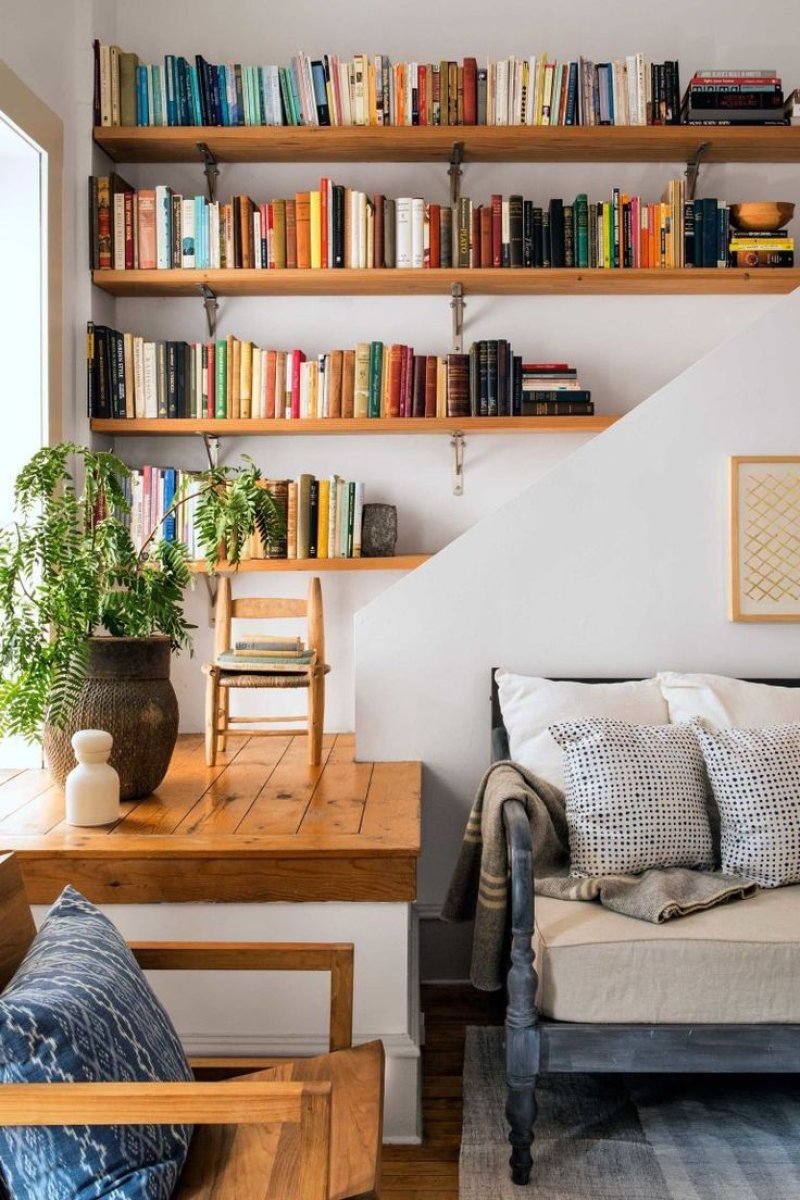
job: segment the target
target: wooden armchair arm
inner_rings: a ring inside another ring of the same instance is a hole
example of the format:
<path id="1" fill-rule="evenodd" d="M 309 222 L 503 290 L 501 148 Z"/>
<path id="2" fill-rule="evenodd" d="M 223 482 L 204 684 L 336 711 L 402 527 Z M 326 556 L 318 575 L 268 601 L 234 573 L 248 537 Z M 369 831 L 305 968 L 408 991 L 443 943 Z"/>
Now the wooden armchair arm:
<path id="1" fill-rule="evenodd" d="M 511 946 L 511 966 L 507 977 L 508 999 L 507 1018 L 514 1024 L 529 1026 L 537 1021 L 536 997 L 538 982 L 531 943 L 534 930 L 534 872 L 530 822 L 523 806 L 518 800 L 508 800 L 502 805 L 511 878 L 510 906 Z"/>
<path id="2" fill-rule="evenodd" d="M 129 946 L 142 970 L 187 970 L 318 971 L 329 972 L 331 976 L 329 1042 L 331 1051 L 349 1048 L 352 1044 L 354 946 L 350 943 L 284 943 L 134 942 Z"/>
<path id="3" fill-rule="evenodd" d="M 236 1081 L 156 1083 L 150 1082 L 7 1084 L 0 1085 L 0 1126 L 60 1126 L 66 1123 L 95 1125 L 192 1123 L 197 1124 L 264 1124 L 276 1122 L 300 1123 L 304 1097 L 317 1097 L 327 1104 L 332 1084 L 271 1081 Z"/>
<path id="4" fill-rule="evenodd" d="M 331 1082 L 298 1083 L 273 1081 L 239 1082 L 217 1083 L 143 1083 L 11 1084 L 0 1085 L 0 1126 L 38 1126 L 134 1124 L 256 1124 L 287 1123 L 300 1125 L 299 1200 L 327 1200 L 330 1165 Z"/>

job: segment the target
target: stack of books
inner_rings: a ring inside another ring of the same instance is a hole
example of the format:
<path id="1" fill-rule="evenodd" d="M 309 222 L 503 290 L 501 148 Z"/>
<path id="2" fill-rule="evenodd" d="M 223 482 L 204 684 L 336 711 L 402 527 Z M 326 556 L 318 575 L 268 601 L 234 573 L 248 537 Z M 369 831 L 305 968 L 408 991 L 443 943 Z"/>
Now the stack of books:
<path id="1" fill-rule="evenodd" d="M 256 635 L 237 639 L 232 648 L 218 655 L 216 662 L 227 668 L 251 672 L 280 673 L 305 671 L 315 660 L 315 652 L 308 650 L 300 638 L 285 638 Z"/>
<path id="2" fill-rule="evenodd" d="M 523 416 L 557 415 L 591 415 L 594 411 L 590 391 L 582 387 L 577 376 L 577 369 L 566 363 L 523 363 L 521 368 L 522 388 L 522 398 L 521 407 Z"/>
<path id="3" fill-rule="evenodd" d="M 392 63 L 387 55 L 358 54 L 348 61 L 329 54 L 313 59 L 301 52 L 287 65 L 214 64 L 197 54 L 192 62 L 180 55 L 167 54 L 162 64 L 140 64 L 137 54 L 94 42 L 94 121 L 97 126 L 451 126 L 654 125 L 678 122 L 679 72 L 677 60 L 653 64 L 640 53 L 597 64 L 580 57 L 560 63 L 546 54 L 514 56 L 480 65 L 475 57 L 426 63 Z"/>
<path id="4" fill-rule="evenodd" d="M 770 231 L 750 231 L 732 230 L 729 246 L 730 266 L 742 268 L 767 268 L 794 267 L 795 239 L 789 235 L 787 228 Z"/>
<path id="5" fill-rule="evenodd" d="M 774 69 L 747 68 L 743 69 L 702 69 L 692 77 L 683 101 L 683 120 L 691 125 L 785 125 L 782 81 Z"/>
<path id="6" fill-rule="evenodd" d="M 458 416 L 522 416 L 522 357 L 513 353 L 508 339 L 475 342 L 469 354 L 422 355 L 406 344 L 374 341 L 309 357 L 301 350 L 264 349 L 231 335 L 213 342 L 152 341 L 89 322 L 87 334 L 88 417 L 95 419 L 294 420 L 314 419 L 443 418 Z"/>

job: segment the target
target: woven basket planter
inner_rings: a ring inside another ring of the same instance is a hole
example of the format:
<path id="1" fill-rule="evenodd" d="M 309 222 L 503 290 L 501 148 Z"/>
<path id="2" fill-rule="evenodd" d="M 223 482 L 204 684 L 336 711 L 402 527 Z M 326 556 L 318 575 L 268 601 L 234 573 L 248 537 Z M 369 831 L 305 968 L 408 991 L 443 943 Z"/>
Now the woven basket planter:
<path id="1" fill-rule="evenodd" d="M 178 728 L 178 705 L 175 692 L 169 678 L 171 657 L 170 643 L 166 637 L 138 638 L 99 637 L 90 639 L 90 656 L 86 680 L 67 727 L 61 731 L 46 725 L 43 741 L 45 765 L 57 784 L 62 787 L 67 775 L 76 764 L 70 737 L 79 729 L 101 729 L 110 732 L 114 742 L 110 762 L 120 775 L 121 800 L 136 799 L 150 794 L 164 778 L 176 743 Z"/>

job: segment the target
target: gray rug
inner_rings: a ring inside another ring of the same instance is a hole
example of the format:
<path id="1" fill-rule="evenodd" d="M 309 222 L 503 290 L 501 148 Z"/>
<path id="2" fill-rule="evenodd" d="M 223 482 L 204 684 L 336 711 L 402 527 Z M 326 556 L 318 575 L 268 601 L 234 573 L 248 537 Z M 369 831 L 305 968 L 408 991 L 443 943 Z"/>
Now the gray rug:
<path id="1" fill-rule="evenodd" d="M 502 1028 L 470 1028 L 467 1033 L 464 1075 L 464 1114 L 460 1169 L 460 1200 L 577 1200 L 800 1200 L 800 1079 L 796 1076 L 673 1076 L 553 1075 L 540 1078 L 532 1185 L 527 1189 L 516 1187 L 509 1180 Z"/>

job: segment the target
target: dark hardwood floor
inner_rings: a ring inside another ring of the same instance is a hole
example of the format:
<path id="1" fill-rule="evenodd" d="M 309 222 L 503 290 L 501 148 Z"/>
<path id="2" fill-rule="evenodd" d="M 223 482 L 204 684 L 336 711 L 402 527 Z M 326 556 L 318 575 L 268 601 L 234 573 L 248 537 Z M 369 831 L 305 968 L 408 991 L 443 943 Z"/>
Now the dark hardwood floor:
<path id="1" fill-rule="evenodd" d="M 458 1166 L 462 1113 L 462 1074 L 465 1031 L 468 1025 L 503 1024 L 503 993 L 490 994 L 480 993 L 468 986 L 424 986 L 422 990 L 422 1006 L 425 1016 L 426 1043 L 423 1050 L 423 1145 L 415 1147 L 386 1146 L 383 1152 L 381 1200 L 403 1197 L 407 1200 L 458 1200 Z"/>

